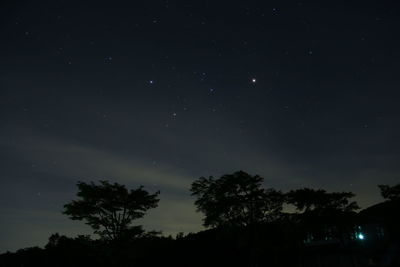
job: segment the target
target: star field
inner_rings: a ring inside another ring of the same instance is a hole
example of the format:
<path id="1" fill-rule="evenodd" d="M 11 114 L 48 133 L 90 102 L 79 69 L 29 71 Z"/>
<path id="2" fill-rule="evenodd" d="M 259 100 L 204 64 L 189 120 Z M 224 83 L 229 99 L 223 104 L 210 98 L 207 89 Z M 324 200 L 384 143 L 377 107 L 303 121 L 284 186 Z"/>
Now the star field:
<path id="1" fill-rule="evenodd" d="M 162 230 L 166 235 L 201 230 L 201 221 L 189 192 L 190 183 L 201 176 L 218 175 L 242 170 L 265 177 L 267 186 L 285 191 L 306 186 L 329 190 L 350 190 L 357 194 L 357 200 L 363 208 L 380 200 L 377 184 L 398 182 L 400 150 L 399 68 L 400 50 L 398 3 L 394 1 L 356 1 L 349 3 L 332 3 L 288 1 L 152 1 L 127 2 L 71 1 L 7 2 L 1 10 L 0 79 L 0 252 L 36 245 L 43 245 L 50 234 L 57 232 L 69 235 L 86 233 L 87 229 L 63 216 L 60 211 L 63 205 L 75 196 L 75 182 L 107 179 L 134 187 L 141 185 L 151 191 L 161 190 L 161 204 L 144 219 L 146 229 Z"/>

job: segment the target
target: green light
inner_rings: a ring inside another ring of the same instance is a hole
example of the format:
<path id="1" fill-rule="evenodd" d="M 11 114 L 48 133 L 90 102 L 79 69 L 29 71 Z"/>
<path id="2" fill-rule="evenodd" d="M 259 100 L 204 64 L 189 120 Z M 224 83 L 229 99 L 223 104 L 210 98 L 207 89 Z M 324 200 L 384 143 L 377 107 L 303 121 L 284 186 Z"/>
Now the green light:
<path id="1" fill-rule="evenodd" d="M 358 237 L 359 240 L 364 240 L 365 237 L 364 236 L 362 233 L 359 233 L 357 237 Z"/>

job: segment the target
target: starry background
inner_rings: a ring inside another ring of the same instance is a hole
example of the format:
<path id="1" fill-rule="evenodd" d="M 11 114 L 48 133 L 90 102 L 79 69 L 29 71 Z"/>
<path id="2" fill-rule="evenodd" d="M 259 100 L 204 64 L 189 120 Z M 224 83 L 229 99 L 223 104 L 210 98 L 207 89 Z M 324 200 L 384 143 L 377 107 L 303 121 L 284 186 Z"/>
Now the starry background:
<path id="1" fill-rule="evenodd" d="M 196 213 L 189 191 L 190 183 L 201 176 L 220 175 L 241 169 L 265 177 L 265 186 L 285 191 L 306 186 L 316 188 L 354 191 L 362 208 L 381 201 L 376 185 L 382 183 L 393 184 L 399 182 L 400 55 L 400 5 L 394 1 L 303 1 L 129 1 L 1 1 L 0 10 L 0 252 L 36 245 L 44 245 L 50 234 L 57 232 L 68 235 L 90 233 L 81 222 L 71 221 L 61 213 L 62 205 L 75 197 L 77 181 L 94 181 L 105 179 L 125 184 L 129 187 L 143 185 L 150 191 L 161 190 L 161 204 L 141 221 L 147 229 L 162 230 L 165 235 L 200 231 L 201 215 Z"/>

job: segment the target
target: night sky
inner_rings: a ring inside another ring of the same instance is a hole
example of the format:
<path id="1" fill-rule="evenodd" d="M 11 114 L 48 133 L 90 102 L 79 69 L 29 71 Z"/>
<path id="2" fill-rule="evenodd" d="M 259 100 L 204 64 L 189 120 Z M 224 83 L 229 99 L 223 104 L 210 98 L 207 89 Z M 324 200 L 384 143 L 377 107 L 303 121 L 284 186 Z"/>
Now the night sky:
<path id="1" fill-rule="evenodd" d="M 91 1 L 0 1 L 0 252 L 36 245 L 44 245 L 51 234 L 56 232 L 71 236 L 90 233 L 88 227 L 61 214 L 64 204 L 75 198 L 77 182 L 105 179 L 124 184 L 131 188 L 142 185 L 151 192 L 161 191 L 160 205 L 140 221 L 149 230 L 162 230 L 165 235 L 201 231 L 201 214 L 196 213 L 189 189 L 192 182 L 201 176 L 218 176 L 240 170 L 264 176 L 266 186 L 285 191 L 302 187 L 323 188 L 329 191 L 352 191 L 357 194 L 357 201 L 364 208 L 381 200 L 377 184 L 394 184 L 399 182 L 400 168 L 400 4 L 393 1 L 249 1 Z"/>

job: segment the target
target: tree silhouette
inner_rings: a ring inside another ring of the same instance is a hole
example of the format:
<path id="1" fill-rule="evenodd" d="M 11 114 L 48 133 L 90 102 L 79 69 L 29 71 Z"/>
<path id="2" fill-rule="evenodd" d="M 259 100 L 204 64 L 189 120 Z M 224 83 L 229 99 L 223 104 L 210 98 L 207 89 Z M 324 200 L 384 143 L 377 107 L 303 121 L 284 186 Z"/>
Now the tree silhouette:
<path id="1" fill-rule="evenodd" d="M 106 240 L 117 240 L 136 237 L 142 235 L 144 231 L 141 226 L 130 226 L 133 220 L 143 217 L 148 209 L 155 208 L 159 201 L 158 197 L 159 193 L 151 194 L 144 190 L 142 186 L 134 190 L 128 190 L 125 186 L 116 183 L 112 184 L 107 181 L 100 181 L 99 186 L 92 182 L 89 184 L 79 181 L 77 185 L 79 190 L 77 194 L 79 200 L 74 200 L 64 206 L 65 210 L 62 212 L 67 215 L 73 220 L 83 220 L 94 229 L 94 233 L 98 234 L 102 238 Z"/>
<path id="2" fill-rule="evenodd" d="M 330 212 L 334 211 L 345 212 L 352 212 L 360 208 L 355 201 L 350 201 L 349 199 L 355 197 L 354 193 L 350 192 L 337 192 L 329 193 L 324 190 L 320 189 L 316 190 L 308 188 L 304 188 L 302 189 L 292 190 L 286 194 L 287 198 L 287 203 L 294 205 L 297 210 L 305 213 L 313 211 L 316 212 L 324 212 L 322 211 Z"/>
<path id="3" fill-rule="evenodd" d="M 400 184 L 398 184 L 393 186 L 385 185 L 378 185 L 378 186 L 380 189 L 382 197 L 387 200 L 396 200 L 400 199 Z"/>
<path id="4" fill-rule="evenodd" d="M 295 206 L 296 209 L 302 213 L 293 217 L 298 219 L 299 225 L 304 232 L 303 235 L 310 235 L 317 240 L 323 240 L 331 238 L 342 238 L 342 237 L 351 235 L 356 214 L 355 210 L 359 209 L 358 203 L 349 200 L 355 196 L 352 192 L 337 192 L 329 193 L 321 189 L 316 190 L 308 188 L 304 188 L 302 189 L 292 190 L 286 194 L 287 199 L 287 203 Z"/>
<path id="5" fill-rule="evenodd" d="M 264 179 L 258 175 L 252 176 L 243 171 L 239 171 L 232 174 L 223 175 L 218 180 L 211 176 L 207 178 L 202 177 L 192 183 L 191 188 L 192 195 L 197 197 L 195 203 L 197 210 L 204 213 L 204 226 L 209 227 L 216 227 L 224 225 L 244 226 L 265 221 L 272 220 L 280 215 L 284 198 L 281 192 L 271 189 L 266 190 L 260 187 Z"/>

